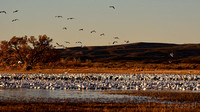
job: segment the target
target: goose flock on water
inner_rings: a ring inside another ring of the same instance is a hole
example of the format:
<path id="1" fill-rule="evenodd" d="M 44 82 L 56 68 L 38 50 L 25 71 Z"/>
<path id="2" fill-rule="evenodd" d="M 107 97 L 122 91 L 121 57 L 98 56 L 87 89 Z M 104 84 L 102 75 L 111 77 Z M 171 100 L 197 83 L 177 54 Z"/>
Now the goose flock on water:
<path id="1" fill-rule="evenodd" d="M 78 90 L 84 89 L 89 90 L 102 90 L 107 89 L 128 90 L 165 90 L 186 91 L 193 91 L 200 92 L 200 75 L 194 75 L 196 74 L 191 75 L 185 74 L 186 75 L 174 74 L 107 74 L 103 73 L 95 74 L 94 73 L 88 74 L 71 74 L 67 73 L 61 74 L 47 74 L 40 73 L 36 74 L 0 74 L 0 88 L 19 88 L 40 89 L 48 89 L 52 90 L 59 89 L 65 90 L 69 89 Z"/>

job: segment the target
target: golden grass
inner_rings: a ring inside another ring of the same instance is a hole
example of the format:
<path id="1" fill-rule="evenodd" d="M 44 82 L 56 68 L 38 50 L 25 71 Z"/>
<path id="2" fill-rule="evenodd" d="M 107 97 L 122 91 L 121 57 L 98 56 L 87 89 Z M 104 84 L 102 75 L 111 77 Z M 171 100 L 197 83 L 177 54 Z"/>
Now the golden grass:
<path id="1" fill-rule="evenodd" d="M 104 91 L 104 93 L 109 94 L 121 94 L 126 95 L 143 96 L 147 96 L 158 99 L 159 100 L 163 100 L 179 102 L 188 103 L 192 102 L 196 102 L 200 103 L 200 93 L 198 92 L 184 92 L 180 91 L 182 92 L 168 91 L 157 91 L 151 90 L 147 91 L 139 90 L 140 91 L 134 90 L 128 90 L 130 91 L 123 90 L 119 91 L 121 90 L 114 91 L 116 90 L 112 90 L 110 91 Z"/>
<path id="2" fill-rule="evenodd" d="M 85 67 L 78 67 L 76 68 L 60 69 L 33 69 L 29 71 L 21 70 L 8 70 L 0 69 L 0 73 L 66 73 L 64 72 L 71 73 L 149 73 L 170 74 L 170 73 L 173 74 L 200 74 L 200 70 L 176 70 L 160 69 L 137 69 L 131 68 L 133 69 L 121 68 L 99 68 L 93 67 L 89 68 Z"/>
<path id="3" fill-rule="evenodd" d="M 103 112 L 134 112 L 132 111 L 141 112 L 150 112 L 148 111 L 155 112 L 195 112 L 200 111 L 200 105 L 194 105 L 188 104 L 183 106 L 176 104 L 170 104 L 150 103 L 91 103 L 84 103 L 86 102 L 78 103 L 44 103 L 40 102 L 34 103 L 26 103 L 6 102 L 0 102 L 0 110 L 3 112 L 8 112 L 13 111 L 17 112 L 19 111 L 38 112 L 42 112 L 46 111 L 51 112 L 56 111 L 60 111 L 81 112 L 87 111 Z"/>

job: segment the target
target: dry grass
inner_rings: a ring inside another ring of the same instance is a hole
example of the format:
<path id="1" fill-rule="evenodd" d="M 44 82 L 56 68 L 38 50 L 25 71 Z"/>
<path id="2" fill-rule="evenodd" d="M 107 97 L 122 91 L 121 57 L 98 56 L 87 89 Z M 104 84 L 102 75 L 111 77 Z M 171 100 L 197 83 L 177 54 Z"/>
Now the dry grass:
<path id="1" fill-rule="evenodd" d="M 166 104 L 152 103 L 128 103 L 83 103 L 85 102 L 79 103 L 44 103 L 40 102 L 34 103 L 24 103 L 6 102 L 1 102 L 0 105 L 0 110 L 3 112 L 9 112 L 13 111 L 18 112 L 18 111 L 37 112 L 42 112 L 46 111 L 50 112 L 57 111 L 74 111 L 72 112 L 78 111 L 82 111 L 80 112 L 86 111 L 105 112 L 125 112 L 123 111 L 130 112 L 136 111 L 141 112 L 150 112 L 148 111 L 157 112 L 195 112 L 200 111 L 200 105 L 190 105 L 192 104 L 182 105 Z"/>
<path id="2" fill-rule="evenodd" d="M 169 73 L 176 74 L 200 74 L 200 70 L 177 70 L 161 69 L 149 69 L 135 68 L 137 69 L 131 68 L 107 68 L 101 67 L 103 68 L 93 67 L 89 68 L 85 67 L 75 67 L 77 68 L 60 69 L 33 69 L 29 71 L 21 70 L 10 70 L 0 69 L 0 73 L 66 73 L 64 72 L 73 73 L 158 73 L 162 74 L 160 73 L 171 74 Z"/>
<path id="3" fill-rule="evenodd" d="M 161 100 L 173 101 L 177 102 L 188 103 L 195 102 L 200 103 L 200 93 L 196 92 L 178 92 L 172 91 L 174 92 L 166 91 L 144 91 L 142 90 L 138 91 L 136 90 L 124 91 L 125 90 L 121 91 L 117 90 L 119 91 L 112 90 L 114 91 L 106 91 L 103 93 L 110 94 L 120 94 L 127 95 L 142 96 L 147 96 Z"/>

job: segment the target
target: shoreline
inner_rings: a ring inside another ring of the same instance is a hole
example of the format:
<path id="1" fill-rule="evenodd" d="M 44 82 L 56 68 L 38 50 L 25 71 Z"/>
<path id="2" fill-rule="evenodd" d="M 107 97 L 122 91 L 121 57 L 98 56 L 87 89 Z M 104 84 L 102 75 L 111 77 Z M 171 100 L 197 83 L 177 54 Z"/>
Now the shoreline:
<path id="1" fill-rule="evenodd" d="M 1 68 L 0 73 L 120 73 L 118 74 L 123 73 L 139 73 L 154 74 L 152 73 L 157 74 L 200 74 L 200 70 L 194 70 L 190 69 L 186 70 L 177 70 L 161 69 L 132 69 L 116 68 L 70 68 L 66 69 L 33 69 L 28 71 L 24 70 L 2 70 Z"/>

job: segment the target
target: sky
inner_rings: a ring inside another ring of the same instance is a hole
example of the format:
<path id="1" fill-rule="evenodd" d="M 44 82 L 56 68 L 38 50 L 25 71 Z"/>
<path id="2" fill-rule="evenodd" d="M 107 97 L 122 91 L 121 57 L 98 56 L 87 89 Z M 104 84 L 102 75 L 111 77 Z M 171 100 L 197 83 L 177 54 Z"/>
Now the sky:
<path id="1" fill-rule="evenodd" d="M 128 40 L 132 43 L 138 42 L 175 43 L 179 44 L 188 43 L 200 43 L 200 29 L 200 0 L 0 0 L 0 11 L 6 11 L 7 14 L 0 13 L 0 41 L 4 40 L 8 40 L 14 36 L 21 37 L 26 35 L 38 37 L 38 35 L 44 35 L 44 34 L 53 39 L 53 44 L 58 43 L 68 47 L 80 46 L 75 42 L 81 41 L 84 46 L 95 46 L 112 45 L 112 41 L 118 41 L 118 44 L 125 44 L 124 40 Z M 76 18 L 72 20 L 66 20 L 71 17 Z M 19 21 L 12 22 L 13 19 L 19 19 Z M 55 16 L 61 16 L 64 18 L 55 18 Z M 116 9 L 109 8 L 109 6 L 114 6 Z M 97 33 L 90 33 L 93 29 Z M 14 10 L 20 10 L 16 13 L 13 13 Z M 63 30 L 63 27 L 67 27 L 67 30 Z M 104 32 L 105 36 L 99 36 Z M 70 44 L 64 43 L 69 40 Z M 112 37 L 119 37 L 119 39 L 115 39 Z M 83 32 L 78 30 L 83 28 Z"/>

